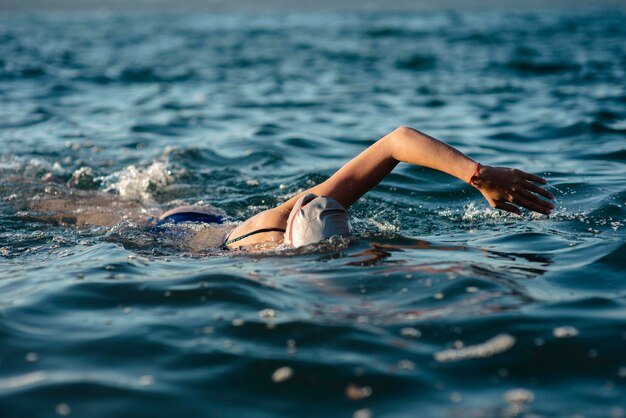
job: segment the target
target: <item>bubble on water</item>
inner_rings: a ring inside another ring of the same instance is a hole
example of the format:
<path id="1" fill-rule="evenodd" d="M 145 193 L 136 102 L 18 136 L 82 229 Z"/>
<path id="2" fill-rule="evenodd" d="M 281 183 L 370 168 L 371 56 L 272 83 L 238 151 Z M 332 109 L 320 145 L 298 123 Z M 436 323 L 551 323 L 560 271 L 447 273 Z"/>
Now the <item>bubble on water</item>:
<path id="1" fill-rule="evenodd" d="M 532 403 L 534 400 L 534 395 L 531 391 L 524 389 L 512 389 L 504 393 L 504 400 L 508 403 L 517 404 Z"/>
<path id="2" fill-rule="evenodd" d="M 450 400 L 454 403 L 460 403 L 462 400 L 462 395 L 458 392 L 452 392 L 450 395 Z"/>
<path id="3" fill-rule="evenodd" d="M 418 329 L 410 327 L 405 327 L 400 330 L 400 334 L 403 336 L 407 337 L 418 338 L 421 336 L 421 332 Z"/>
<path id="4" fill-rule="evenodd" d="M 95 180 L 93 170 L 91 167 L 85 166 L 74 171 L 68 183 L 69 185 L 78 189 L 82 189 L 86 190 L 95 189 L 98 185 L 98 181 Z"/>
<path id="5" fill-rule="evenodd" d="M 267 308 L 269 309 L 264 309 L 260 311 L 259 312 L 259 316 L 264 319 L 272 319 L 276 318 L 279 314 L 277 310 L 271 309 Z"/>
<path id="6" fill-rule="evenodd" d="M 579 331 L 575 328 L 571 326 L 562 326 L 553 329 L 553 335 L 558 338 L 564 338 L 577 336 L 579 335 Z"/>
<path id="7" fill-rule="evenodd" d="M 371 410 L 366 408 L 365 408 L 357 410 L 353 414 L 353 418 L 372 418 L 373 415 Z"/>
<path id="8" fill-rule="evenodd" d="M 474 293 L 478 292 L 479 288 L 474 286 L 469 286 L 466 288 L 466 292 L 469 293 Z"/>
<path id="9" fill-rule="evenodd" d="M 398 369 L 403 370 L 414 370 L 415 368 L 415 364 L 413 361 L 404 359 L 398 362 Z"/>
<path id="10" fill-rule="evenodd" d="M 296 341 L 293 339 L 289 339 L 287 342 L 287 350 L 288 354 L 295 354 L 297 351 L 296 345 Z"/>
<path id="11" fill-rule="evenodd" d="M 72 411 L 69 405 L 65 403 L 59 403 L 56 407 L 56 414 L 60 416 L 68 416 L 70 415 Z"/>
<path id="12" fill-rule="evenodd" d="M 439 292 L 434 295 L 434 299 L 439 300 L 445 299 L 444 298 L 445 296 L 443 292 Z"/>
<path id="13" fill-rule="evenodd" d="M 360 400 L 368 397 L 372 395 L 373 391 L 370 386 L 363 386 L 361 387 L 355 384 L 350 383 L 346 388 L 345 393 L 346 397 L 351 400 Z"/>
<path id="14" fill-rule="evenodd" d="M 237 318 L 235 319 L 233 319 L 232 322 L 231 322 L 234 327 L 239 327 L 245 324 L 245 321 L 243 319 Z"/>
<path id="15" fill-rule="evenodd" d="M 26 356 L 26 361 L 29 362 L 37 362 L 39 358 L 38 357 L 37 353 L 33 352 L 29 352 Z"/>
<path id="16" fill-rule="evenodd" d="M 435 353 L 434 357 L 436 361 L 441 362 L 457 361 L 469 359 L 490 357 L 508 350 L 514 346 L 515 342 L 515 338 L 508 334 L 500 334 L 481 344 L 466 346 L 468 347 L 450 349 Z"/>
<path id="17" fill-rule="evenodd" d="M 287 366 L 283 366 L 274 371 L 272 375 L 272 381 L 276 383 L 279 383 L 287 380 L 291 378 L 294 374 L 293 369 Z"/>

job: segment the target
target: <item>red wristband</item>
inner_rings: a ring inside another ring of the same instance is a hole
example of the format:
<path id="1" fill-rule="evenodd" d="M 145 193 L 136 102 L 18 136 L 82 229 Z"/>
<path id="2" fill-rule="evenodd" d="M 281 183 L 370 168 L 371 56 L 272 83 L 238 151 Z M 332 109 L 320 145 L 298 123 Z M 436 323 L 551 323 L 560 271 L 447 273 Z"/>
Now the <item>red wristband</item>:
<path id="1" fill-rule="evenodd" d="M 469 184 L 475 186 L 476 186 L 476 182 L 478 179 L 478 173 L 481 167 L 482 167 L 480 163 L 476 163 L 476 167 L 469 181 Z"/>

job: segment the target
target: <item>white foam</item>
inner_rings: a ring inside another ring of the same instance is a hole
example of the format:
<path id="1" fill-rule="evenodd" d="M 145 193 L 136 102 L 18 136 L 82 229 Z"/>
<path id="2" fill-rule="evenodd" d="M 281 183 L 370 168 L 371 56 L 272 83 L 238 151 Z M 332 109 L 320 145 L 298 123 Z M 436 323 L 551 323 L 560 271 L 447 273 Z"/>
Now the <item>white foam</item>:
<path id="1" fill-rule="evenodd" d="M 459 361 L 469 359 L 490 357 L 508 350 L 515 344 L 515 338 L 508 334 L 500 334 L 483 343 L 459 348 L 450 349 L 435 353 L 434 357 L 436 361 L 441 362 Z"/>
<path id="2" fill-rule="evenodd" d="M 102 179 L 105 186 L 104 192 L 116 191 L 121 197 L 131 200 L 137 200 L 145 204 L 149 204 L 154 202 L 153 192 L 162 189 L 173 182 L 173 175 L 166 163 L 158 161 L 144 168 L 139 168 L 134 165 L 131 165 Z"/>

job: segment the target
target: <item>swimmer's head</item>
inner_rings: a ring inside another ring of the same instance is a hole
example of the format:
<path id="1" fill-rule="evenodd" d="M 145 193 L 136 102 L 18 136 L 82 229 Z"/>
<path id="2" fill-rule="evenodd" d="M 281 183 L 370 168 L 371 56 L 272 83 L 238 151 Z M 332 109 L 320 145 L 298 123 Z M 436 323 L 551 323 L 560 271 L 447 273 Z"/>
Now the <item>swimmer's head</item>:
<path id="1" fill-rule="evenodd" d="M 348 214 L 341 204 L 332 197 L 320 196 L 313 194 L 307 194 L 298 199 L 292 210 L 288 219 L 284 242 L 288 245 L 296 247 L 315 243 L 334 236 L 352 236 L 352 230 Z"/>

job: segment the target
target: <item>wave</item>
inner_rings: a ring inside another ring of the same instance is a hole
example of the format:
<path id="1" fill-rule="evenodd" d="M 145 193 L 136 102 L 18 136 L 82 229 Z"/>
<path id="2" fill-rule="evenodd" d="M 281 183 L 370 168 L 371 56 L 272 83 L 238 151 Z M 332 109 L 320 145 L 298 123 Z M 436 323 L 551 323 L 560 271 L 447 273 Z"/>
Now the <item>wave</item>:
<path id="1" fill-rule="evenodd" d="M 434 55 L 413 54 L 408 57 L 396 60 L 396 67 L 404 70 L 423 71 L 430 70 L 436 67 L 437 63 L 437 59 Z"/>

